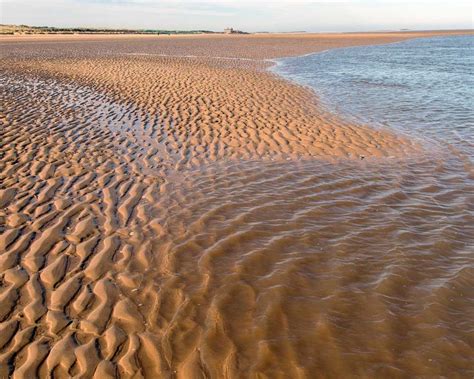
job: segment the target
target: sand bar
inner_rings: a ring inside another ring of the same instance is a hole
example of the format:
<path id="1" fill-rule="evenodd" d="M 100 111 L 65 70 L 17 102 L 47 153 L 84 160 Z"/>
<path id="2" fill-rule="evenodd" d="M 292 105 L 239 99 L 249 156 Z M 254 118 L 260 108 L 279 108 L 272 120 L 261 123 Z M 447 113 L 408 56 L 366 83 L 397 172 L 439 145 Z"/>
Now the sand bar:
<path id="1" fill-rule="evenodd" d="M 352 124 L 318 107 L 317 95 L 268 72 L 269 59 L 315 52 L 337 47 L 396 42 L 409 38 L 462 32 L 393 33 L 220 36 L 0 36 L 2 83 L 0 225 L 0 377 L 30 378 L 37 374 L 43 377 L 197 377 L 306 377 L 318 367 L 341 377 L 358 365 L 350 359 L 346 362 L 334 341 L 337 333 L 324 318 L 300 320 L 301 331 L 291 322 L 308 306 L 307 316 L 315 314 L 310 304 L 288 303 L 291 286 L 282 289 L 281 284 L 297 281 L 312 294 L 306 276 L 291 274 L 307 263 L 303 257 L 289 270 L 275 268 L 275 276 L 266 272 L 273 261 L 266 252 L 250 245 L 247 231 L 211 235 L 207 227 L 232 211 L 223 202 L 197 219 L 187 207 L 216 202 L 220 197 L 205 197 L 217 185 L 240 189 L 246 181 L 232 182 L 239 175 L 220 178 L 213 167 L 227 161 L 229 173 L 244 162 L 269 164 L 260 183 L 263 188 L 281 173 L 272 166 L 286 162 L 402 159 L 418 154 L 423 148 L 416 142 L 388 131 Z M 225 256 L 238 247 L 248 248 L 247 260 L 229 268 Z M 276 302 L 266 305 L 258 300 L 258 286 L 267 286 Z M 269 242 L 276 252 L 285 250 L 285 233 Z M 323 341 L 327 354 L 318 355 L 311 349 L 316 340 Z M 212 269 L 213 261 L 223 260 L 219 270 Z M 178 181 L 195 171 L 188 181 Z"/>

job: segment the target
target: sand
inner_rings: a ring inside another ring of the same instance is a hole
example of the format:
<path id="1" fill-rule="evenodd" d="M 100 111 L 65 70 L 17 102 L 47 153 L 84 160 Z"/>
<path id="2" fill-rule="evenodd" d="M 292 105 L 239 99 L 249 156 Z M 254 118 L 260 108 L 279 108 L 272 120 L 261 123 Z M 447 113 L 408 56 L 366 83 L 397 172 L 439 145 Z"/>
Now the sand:
<path id="1" fill-rule="evenodd" d="M 285 330 L 285 321 L 269 314 L 257 321 L 243 311 L 255 307 L 259 300 L 244 276 L 235 282 L 215 281 L 212 270 L 205 270 L 220 253 L 207 256 L 200 240 L 208 238 L 200 226 L 219 216 L 219 212 L 202 216 L 185 208 L 195 202 L 216 202 L 218 198 L 202 196 L 220 181 L 214 181 L 189 200 L 193 188 L 201 187 L 200 173 L 215 165 L 296 162 L 384 161 L 416 156 L 424 150 L 419 143 L 386 130 L 375 130 L 365 125 L 354 125 L 322 109 L 315 94 L 266 71 L 272 58 L 309 53 L 337 47 L 394 42 L 439 32 L 418 33 L 218 36 L 38 36 L 0 37 L 2 75 L 0 228 L 0 377 L 30 378 L 35 377 L 167 377 L 188 378 L 211 377 L 310 377 L 315 365 L 302 359 L 308 350 L 290 347 L 291 336 L 281 335 L 279 343 L 272 343 L 273 329 Z M 328 373 L 344 375 L 350 368 L 328 358 L 318 362 Z M 230 239 L 216 251 L 228 251 L 244 242 Z M 316 337 L 331 341 L 322 319 Z M 178 215 L 191 223 L 171 222 Z M 200 234 L 188 241 L 194 227 Z M 191 179 L 178 185 L 188 175 Z"/>

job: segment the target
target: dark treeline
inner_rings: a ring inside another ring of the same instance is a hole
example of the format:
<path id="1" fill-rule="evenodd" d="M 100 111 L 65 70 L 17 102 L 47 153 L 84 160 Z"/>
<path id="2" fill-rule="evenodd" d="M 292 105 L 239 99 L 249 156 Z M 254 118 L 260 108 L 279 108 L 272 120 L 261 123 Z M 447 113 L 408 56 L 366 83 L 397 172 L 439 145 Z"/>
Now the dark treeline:
<path id="1" fill-rule="evenodd" d="M 153 34 L 158 35 L 163 34 L 168 35 L 175 34 L 191 34 L 212 33 L 216 32 L 205 30 L 191 30 L 187 31 L 179 30 L 143 29 L 109 29 L 77 27 L 73 28 L 64 28 L 44 26 L 13 25 L 0 25 L 0 34 L 79 34 Z"/>

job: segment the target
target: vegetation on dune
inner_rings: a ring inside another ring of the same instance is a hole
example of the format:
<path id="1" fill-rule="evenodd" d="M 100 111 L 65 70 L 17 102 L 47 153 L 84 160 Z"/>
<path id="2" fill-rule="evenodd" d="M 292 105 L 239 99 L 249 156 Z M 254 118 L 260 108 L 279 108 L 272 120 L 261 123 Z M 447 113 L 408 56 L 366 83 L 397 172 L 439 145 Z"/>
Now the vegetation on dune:
<path id="1" fill-rule="evenodd" d="M 0 34 L 79 34 L 157 34 L 155 35 L 164 34 L 190 34 L 215 33 L 211 31 L 205 30 L 192 30 L 188 31 L 180 30 L 143 29 L 120 29 L 98 28 L 74 27 L 76 28 L 64 28 L 45 26 L 12 25 L 2 25 L 0 27 Z"/>

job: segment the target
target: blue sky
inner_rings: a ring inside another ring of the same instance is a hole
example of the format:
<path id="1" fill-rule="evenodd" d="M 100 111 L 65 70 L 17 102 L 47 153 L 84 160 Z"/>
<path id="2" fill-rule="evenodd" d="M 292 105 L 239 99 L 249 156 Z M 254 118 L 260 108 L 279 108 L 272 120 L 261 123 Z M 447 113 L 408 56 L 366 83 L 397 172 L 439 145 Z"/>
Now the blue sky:
<path id="1" fill-rule="evenodd" d="M 228 26 L 248 31 L 347 31 L 420 29 L 473 28 L 474 0 L 283 0 L 83 0 L 0 0 L 0 23 L 38 25 L 108 27 L 168 29 L 197 29 L 220 30 Z"/>

